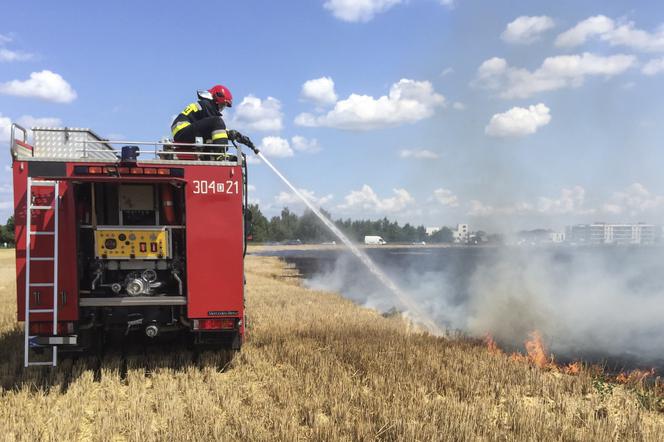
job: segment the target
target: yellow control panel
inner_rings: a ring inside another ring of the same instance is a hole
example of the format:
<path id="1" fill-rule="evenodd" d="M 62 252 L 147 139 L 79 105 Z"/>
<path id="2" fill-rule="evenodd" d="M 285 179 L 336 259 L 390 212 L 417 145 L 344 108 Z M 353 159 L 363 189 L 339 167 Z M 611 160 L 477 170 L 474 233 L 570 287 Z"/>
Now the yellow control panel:
<path id="1" fill-rule="evenodd" d="M 120 228 L 97 228 L 95 231 L 95 246 L 97 258 L 114 259 L 159 259 L 170 258 L 169 247 L 169 232 L 164 228 L 149 229 L 133 228 L 124 229 Z"/>

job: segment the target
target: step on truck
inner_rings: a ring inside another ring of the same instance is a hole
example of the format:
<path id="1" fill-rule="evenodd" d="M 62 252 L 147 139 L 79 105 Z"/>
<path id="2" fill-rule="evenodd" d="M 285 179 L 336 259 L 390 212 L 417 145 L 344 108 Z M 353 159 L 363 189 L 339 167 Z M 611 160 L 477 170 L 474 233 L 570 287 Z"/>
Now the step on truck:
<path id="1" fill-rule="evenodd" d="M 87 351 L 112 334 L 128 338 L 140 333 L 147 341 L 176 333 L 187 333 L 195 345 L 240 349 L 245 333 L 244 276 L 243 267 L 249 221 L 246 158 L 239 146 L 204 145 L 157 143 L 115 142 L 103 139 L 89 129 L 57 128 L 33 128 L 31 141 L 25 128 L 13 124 L 11 131 L 11 148 L 14 192 L 18 320 L 24 322 L 24 365 L 57 365 L 59 351 Z"/>

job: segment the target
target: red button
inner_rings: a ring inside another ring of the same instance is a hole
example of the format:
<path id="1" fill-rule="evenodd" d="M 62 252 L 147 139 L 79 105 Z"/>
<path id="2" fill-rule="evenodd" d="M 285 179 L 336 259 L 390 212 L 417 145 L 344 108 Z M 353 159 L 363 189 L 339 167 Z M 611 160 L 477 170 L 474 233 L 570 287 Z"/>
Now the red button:
<path id="1" fill-rule="evenodd" d="M 146 252 L 147 250 L 147 244 L 144 242 L 142 242 L 139 244 L 140 252 Z"/>
<path id="2" fill-rule="evenodd" d="M 153 242 L 150 244 L 151 252 L 157 252 L 157 243 Z"/>

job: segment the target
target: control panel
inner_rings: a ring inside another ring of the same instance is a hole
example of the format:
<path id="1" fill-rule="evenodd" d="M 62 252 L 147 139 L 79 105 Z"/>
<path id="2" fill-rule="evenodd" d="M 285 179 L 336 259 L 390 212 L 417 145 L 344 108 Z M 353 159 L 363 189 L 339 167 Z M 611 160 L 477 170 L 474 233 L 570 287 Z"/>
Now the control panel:
<path id="1" fill-rule="evenodd" d="M 97 258 L 110 259 L 161 259 L 170 258 L 169 235 L 169 231 L 162 227 L 152 228 L 97 227 L 95 231 L 95 252 Z"/>

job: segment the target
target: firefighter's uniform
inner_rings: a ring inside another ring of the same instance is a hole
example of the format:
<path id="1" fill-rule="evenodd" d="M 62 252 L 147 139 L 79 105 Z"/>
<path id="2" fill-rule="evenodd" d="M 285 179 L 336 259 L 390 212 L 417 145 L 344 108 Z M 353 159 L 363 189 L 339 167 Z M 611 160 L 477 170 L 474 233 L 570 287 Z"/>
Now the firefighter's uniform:
<path id="1" fill-rule="evenodd" d="M 201 99 L 190 104 L 176 117 L 171 126 L 171 130 L 173 138 L 176 143 L 194 143 L 197 137 L 201 137 L 205 143 L 220 144 L 227 144 L 228 137 L 226 126 L 216 104 L 212 100 Z"/>

